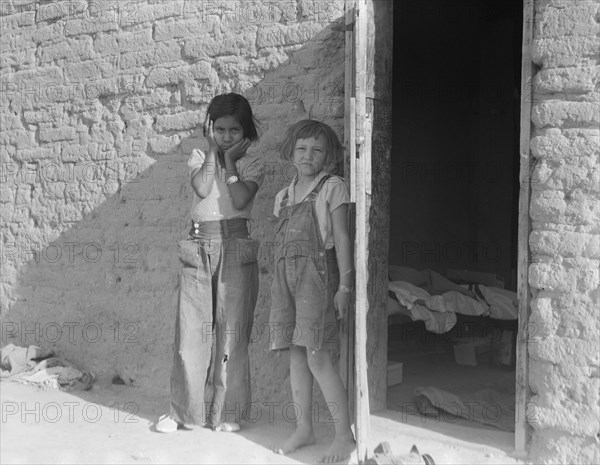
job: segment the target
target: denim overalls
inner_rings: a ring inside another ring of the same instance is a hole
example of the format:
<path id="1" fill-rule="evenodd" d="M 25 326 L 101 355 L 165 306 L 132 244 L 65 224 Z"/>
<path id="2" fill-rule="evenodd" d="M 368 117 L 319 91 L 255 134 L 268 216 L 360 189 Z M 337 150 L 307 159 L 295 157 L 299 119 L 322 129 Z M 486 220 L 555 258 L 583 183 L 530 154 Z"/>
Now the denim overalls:
<path id="1" fill-rule="evenodd" d="M 325 249 L 317 221 L 315 206 L 315 200 L 324 183 L 329 179 L 330 175 L 324 176 L 304 200 L 295 205 L 288 206 L 288 193 L 286 189 L 280 206 L 279 221 L 276 227 L 274 278 L 271 291 L 272 301 L 269 325 L 271 333 L 271 350 L 287 349 L 292 344 L 302 346 L 316 350 L 332 350 L 338 347 L 339 339 L 337 322 L 333 305 L 333 298 L 339 283 L 339 272 L 334 248 Z"/>
<path id="2" fill-rule="evenodd" d="M 247 219 L 239 219 L 194 223 L 188 241 L 179 241 L 179 257 L 183 267 L 180 284 L 174 348 L 174 362 L 171 380 L 171 417 L 180 423 L 205 424 L 214 428 L 226 421 L 239 422 L 249 408 L 251 400 L 248 346 L 258 291 L 258 266 L 257 261 L 258 243 L 250 238 L 247 227 Z"/>

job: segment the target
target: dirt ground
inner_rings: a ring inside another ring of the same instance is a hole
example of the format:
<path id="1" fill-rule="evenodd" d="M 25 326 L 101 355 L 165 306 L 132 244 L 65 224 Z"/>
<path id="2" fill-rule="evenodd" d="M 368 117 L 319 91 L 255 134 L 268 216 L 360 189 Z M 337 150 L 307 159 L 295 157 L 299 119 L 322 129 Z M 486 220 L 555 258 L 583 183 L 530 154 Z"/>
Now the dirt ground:
<path id="1" fill-rule="evenodd" d="M 2 406 L 2 419 L 0 425 L 0 463 L 5 464 L 43 464 L 65 463 L 80 464 L 117 463 L 262 464 L 315 463 L 325 451 L 333 436 L 333 426 L 320 422 L 316 427 L 317 444 L 299 450 L 287 457 L 274 454 L 270 449 L 281 443 L 293 429 L 293 423 L 286 421 L 281 412 L 274 412 L 271 419 L 267 408 L 256 422 L 248 424 L 238 433 L 214 432 L 208 429 L 180 430 L 171 434 L 162 434 L 151 431 L 152 422 L 168 409 L 168 399 L 152 396 L 137 388 L 128 386 L 95 384 L 92 390 L 85 392 L 39 391 L 32 387 L 12 382 L 1 382 L 0 395 Z M 387 441 L 395 454 L 407 453 L 414 443 L 422 454 L 430 454 L 437 464 L 523 464 L 512 456 L 513 434 L 477 425 L 451 424 L 406 415 L 403 419 L 401 413 L 388 410 L 372 415 L 369 445 L 370 454 L 380 441 Z M 358 463 L 355 452 L 348 463 Z"/>

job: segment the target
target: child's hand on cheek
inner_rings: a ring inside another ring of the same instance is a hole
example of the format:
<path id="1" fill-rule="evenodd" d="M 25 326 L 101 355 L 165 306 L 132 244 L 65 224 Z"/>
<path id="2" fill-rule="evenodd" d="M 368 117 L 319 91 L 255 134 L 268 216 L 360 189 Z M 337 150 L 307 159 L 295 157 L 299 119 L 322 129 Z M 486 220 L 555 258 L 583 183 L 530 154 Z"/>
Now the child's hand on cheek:
<path id="1" fill-rule="evenodd" d="M 219 153 L 218 152 L 218 146 L 214 137 L 213 122 L 210 118 L 210 114 L 207 113 L 203 126 L 203 135 L 207 140 L 209 144 L 209 150 L 215 154 Z"/>
<path id="2" fill-rule="evenodd" d="M 243 138 L 231 147 L 225 151 L 224 155 L 226 159 L 228 159 L 234 162 L 243 157 L 248 149 L 252 142 L 248 138 Z"/>

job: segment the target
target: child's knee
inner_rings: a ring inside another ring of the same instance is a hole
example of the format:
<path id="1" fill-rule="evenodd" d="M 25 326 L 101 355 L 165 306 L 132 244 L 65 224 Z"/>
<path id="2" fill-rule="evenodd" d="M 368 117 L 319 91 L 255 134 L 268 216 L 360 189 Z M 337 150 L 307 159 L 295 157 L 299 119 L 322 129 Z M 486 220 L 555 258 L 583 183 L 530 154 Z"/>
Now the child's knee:
<path id="1" fill-rule="evenodd" d="M 308 363 L 310 368 L 312 372 L 318 371 L 322 371 L 330 369 L 332 365 L 331 358 L 328 350 L 315 350 L 308 348 L 307 351 Z"/>
<path id="2" fill-rule="evenodd" d="M 303 364 L 303 365 L 307 363 L 307 354 L 305 349 L 306 348 L 292 345 L 289 350 L 290 350 L 290 363 L 293 364 Z"/>

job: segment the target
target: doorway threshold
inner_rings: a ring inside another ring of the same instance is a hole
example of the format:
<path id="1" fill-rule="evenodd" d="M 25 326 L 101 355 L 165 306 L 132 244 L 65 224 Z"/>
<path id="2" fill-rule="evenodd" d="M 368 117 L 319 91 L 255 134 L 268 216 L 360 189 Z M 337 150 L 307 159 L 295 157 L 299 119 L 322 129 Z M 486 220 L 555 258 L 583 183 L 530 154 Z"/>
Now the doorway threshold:
<path id="1" fill-rule="evenodd" d="M 454 423 L 409 414 L 393 410 L 385 410 L 371 414 L 371 431 L 368 451 L 372 452 L 380 442 L 388 442 L 394 455 L 408 454 L 412 446 L 416 445 L 420 454 L 429 454 L 434 460 L 436 464 L 453 463 L 468 464 L 520 464 L 527 463 L 514 457 L 514 432 L 504 431 L 483 425 L 474 424 L 462 419 Z"/>

